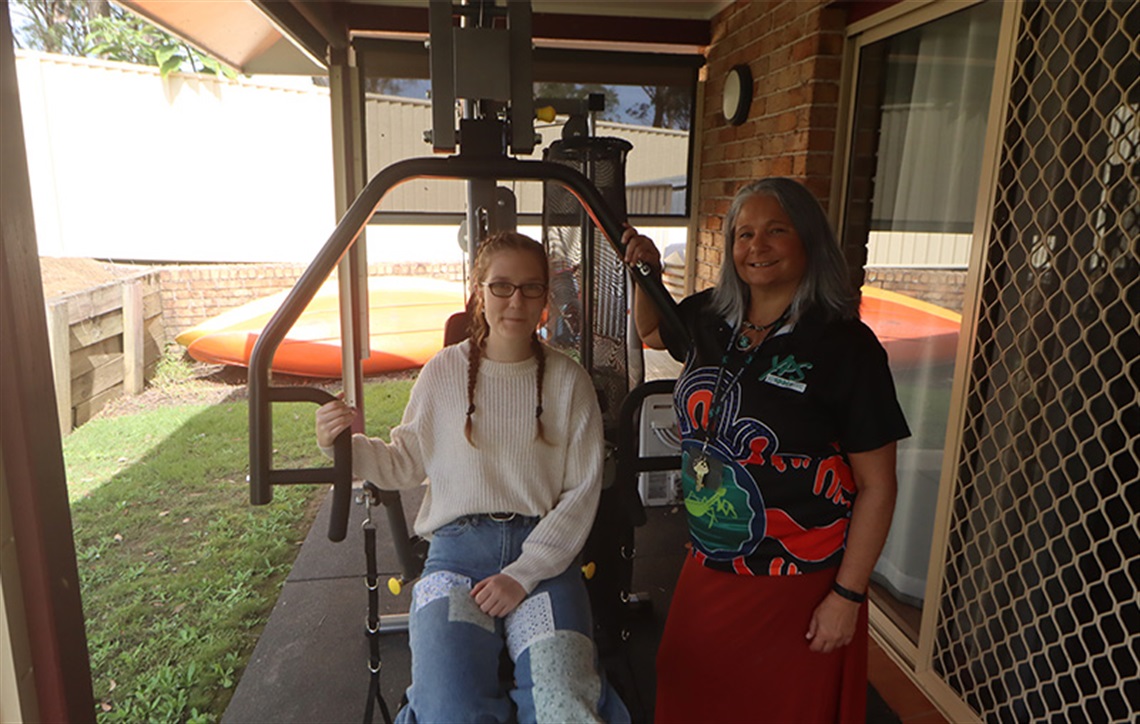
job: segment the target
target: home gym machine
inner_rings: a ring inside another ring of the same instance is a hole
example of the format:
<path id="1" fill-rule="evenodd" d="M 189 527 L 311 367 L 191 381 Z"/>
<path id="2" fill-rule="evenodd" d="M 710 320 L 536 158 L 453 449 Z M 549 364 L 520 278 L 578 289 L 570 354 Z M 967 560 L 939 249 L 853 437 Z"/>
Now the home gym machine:
<path id="1" fill-rule="evenodd" d="M 599 392 L 610 455 L 599 513 L 584 553 L 597 572 L 587 581 L 602 657 L 613 658 L 625 637 L 632 572 L 633 528 L 646 520 L 636 486 L 637 472 L 679 468 L 677 457 L 639 458 L 633 429 L 642 398 L 661 387 L 638 388 L 643 378 L 640 341 L 629 326 L 628 279 L 641 286 L 661 311 L 664 325 L 678 328 L 676 305 L 659 278 L 643 265 L 628 270 L 623 263 L 624 159 L 630 145 L 622 140 L 572 136 L 548 148 L 542 161 L 522 161 L 512 156 L 532 154 L 536 146 L 531 58 L 531 11 L 529 2 L 481 0 L 454 6 L 447 0 L 432 0 L 429 13 L 432 104 L 431 144 L 436 153 L 453 155 L 409 159 L 387 166 L 368 182 L 264 329 L 254 347 L 249 366 L 250 453 L 250 500 L 255 506 L 271 503 L 275 485 L 332 484 L 329 540 L 344 540 L 352 497 L 351 430 L 336 439 L 333 466 L 325 468 L 279 469 L 272 464 L 273 403 L 304 401 L 320 405 L 335 398 L 321 389 L 271 385 L 269 369 L 274 353 L 311 299 L 357 240 L 389 189 L 419 177 L 468 181 L 467 252 L 472 260 L 480 240 L 501 229 L 514 227 L 513 204 L 505 203 L 498 181 L 544 181 L 544 240 L 552 261 L 551 317 L 546 328 L 547 342 L 574 355 L 590 373 Z M 398 494 L 366 483 L 366 493 L 385 506 L 405 582 L 417 578 L 423 563 L 423 548 L 412 545 Z M 342 287 L 342 314 L 357 320 L 363 312 L 361 301 Z M 344 379 L 360 379 L 360 356 L 346 356 Z M 462 100 L 463 112 L 456 128 L 456 100 Z"/>

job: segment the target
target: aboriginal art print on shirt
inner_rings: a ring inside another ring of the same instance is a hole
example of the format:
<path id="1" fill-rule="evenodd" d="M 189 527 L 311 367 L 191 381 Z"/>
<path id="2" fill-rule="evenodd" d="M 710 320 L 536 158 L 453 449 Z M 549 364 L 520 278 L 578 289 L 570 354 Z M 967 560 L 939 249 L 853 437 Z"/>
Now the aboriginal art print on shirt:
<path id="1" fill-rule="evenodd" d="M 684 453 L 691 458 L 702 454 L 722 465 L 719 486 L 700 485 L 692 474 L 682 475 L 683 496 L 696 556 L 743 573 L 775 575 L 794 574 L 831 566 L 844 547 L 848 519 L 855 492 L 853 476 L 846 460 L 835 448 L 825 453 L 782 449 L 776 428 L 742 411 L 742 390 L 756 391 L 758 385 L 768 385 L 802 395 L 810 381 L 811 364 L 770 364 L 765 360 L 717 391 L 717 367 L 686 367 L 675 388 L 674 398 Z M 706 446 L 705 433 L 714 404 L 719 410 L 715 416 L 715 435 Z M 779 385 L 769 379 L 774 375 L 789 384 Z M 791 414 L 787 409 L 775 409 L 776 416 Z M 795 375 L 787 374 L 794 365 Z"/>

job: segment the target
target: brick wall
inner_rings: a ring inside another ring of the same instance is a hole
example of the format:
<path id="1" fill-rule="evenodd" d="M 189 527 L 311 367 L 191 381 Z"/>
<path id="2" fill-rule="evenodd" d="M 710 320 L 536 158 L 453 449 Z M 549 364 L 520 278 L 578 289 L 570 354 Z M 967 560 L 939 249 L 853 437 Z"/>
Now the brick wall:
<path id="1" fill-rule="evenodd" d="M 173 340 L 177 334 L 220 313 L 246 303 L 293 287 L 307 265 L 278 263 L 274 264 L 214 264 L 184 265 L 164 267 L 161 271 L 162 304 L 167 340 Z M 462 280 L 462 264 L 418 263 L 388 264 L 369 265 L 369 276 L 417 276 L 456 280 Z"/>
<path id="2" fill-rule="evenodd" d="M 962 313 L 967 272 L 963 270 L 951 270 L 867 267 L 865 280 L 866 284 L 910 296 Z"/>
<path id="3" fill-rule="evenodd" d="M 733 195 L 744 183 L 767 176 L 788 176 L 803 182 L 820 200 L 824 207 L 828 207 L 839 114 L 838 105 L 846 10 L 824 6 L 824 0 L 790 0 L 767 2 L 739 0 L 713 20 L 713 43 L 709 46 L 701 144 L 702 161 L 699 194 L 699 227 L 696 252 L 696 289 L 713 285 L 722 257 L 722 224 Z M 753 77 L 753 100 L 746 122 L 732 127 L 723 117 L 720 104 L 727 72 L 737 64 L 748 64 Z"/>
<path id="4" fill-rule="evenodd" d="M 172 340 L 179 333 L 229 309 L 285 289 L 291 288 L 305 268 L 303 264 L 197 264 L 166 267 L 161 270 L 162 305 L 168 339 Z"/>

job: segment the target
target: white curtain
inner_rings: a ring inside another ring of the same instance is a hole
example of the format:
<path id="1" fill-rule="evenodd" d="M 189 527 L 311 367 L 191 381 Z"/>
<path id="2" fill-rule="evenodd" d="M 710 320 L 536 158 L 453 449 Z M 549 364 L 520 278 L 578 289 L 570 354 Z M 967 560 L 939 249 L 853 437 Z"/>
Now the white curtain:
<path id="1" fill-rule="evenodd" d="M 874 228 L 907 231 L 969 231 L 973 221 L 996 50 L 1000 5 L 991 1 L 883 41 L 890 44 L 873 207 Z"/>

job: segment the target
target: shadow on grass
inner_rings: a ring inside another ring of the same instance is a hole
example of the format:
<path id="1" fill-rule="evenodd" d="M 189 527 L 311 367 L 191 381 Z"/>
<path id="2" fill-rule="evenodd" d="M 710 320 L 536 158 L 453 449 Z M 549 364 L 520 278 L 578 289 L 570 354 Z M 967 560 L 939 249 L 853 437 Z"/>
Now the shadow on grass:
<path id="1" fill-rule="evenodd" d="M 326 491 L 326 486 L 278 486 L 271 506 L 250 507 L 248 488 L 248 408 L 243 387 L 216 404 L 166 405 L 129 415 L 93 420 L 64 440 L 65 459 L 72 488 L 72 518 L 99 721 L 219 721 Z M 313 440 L 313 404 L 291 403 L 274 406 L 275 467 L 327 466 Z M 401 416 L 411 381 L 397 381 L 367 386 L 368 429 L 385 433 Z"/>

